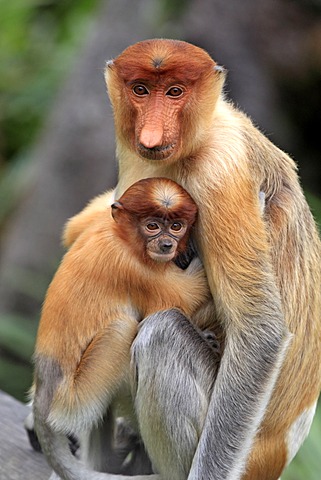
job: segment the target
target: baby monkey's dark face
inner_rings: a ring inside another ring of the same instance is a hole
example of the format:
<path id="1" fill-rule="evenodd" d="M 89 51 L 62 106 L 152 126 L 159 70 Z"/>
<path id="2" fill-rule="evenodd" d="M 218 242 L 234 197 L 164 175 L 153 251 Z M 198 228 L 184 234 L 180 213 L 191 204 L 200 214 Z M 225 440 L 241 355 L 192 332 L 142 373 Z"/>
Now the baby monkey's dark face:
<path id="1" fill-rule="evenodd" d="M 146 242 L 146 252 L 150 258 L 158 262 L 168 262 L 174 259 L 174 258 L 178 252 L 178 248 L 181 241 L 185 236 L 188 226 L 186 222 L 180 219 L 169 220 L 165 220 L 157 218 L 149 218 L 142 221 L 140 227 L 141 233 L 144 237 Z"/>

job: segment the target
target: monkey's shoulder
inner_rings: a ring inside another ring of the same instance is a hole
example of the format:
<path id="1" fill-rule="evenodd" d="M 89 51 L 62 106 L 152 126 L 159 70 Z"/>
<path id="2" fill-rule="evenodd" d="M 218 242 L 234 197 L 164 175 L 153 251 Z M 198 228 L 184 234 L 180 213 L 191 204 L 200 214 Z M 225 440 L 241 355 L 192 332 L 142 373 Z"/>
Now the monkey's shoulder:
<path id="1" fill-rule="evenodd" d="M 69 219 L 66 223 L 63 231 L 62 240 L 65 247 L 69 248 L 87 228 L 94 226 L 97 222 L 104 221 L 106 218 L 111 216 L 110 207 L 114 196 L 113 191 L 108 191 L 92 199 L 86 207 L 80 212 Z"/>

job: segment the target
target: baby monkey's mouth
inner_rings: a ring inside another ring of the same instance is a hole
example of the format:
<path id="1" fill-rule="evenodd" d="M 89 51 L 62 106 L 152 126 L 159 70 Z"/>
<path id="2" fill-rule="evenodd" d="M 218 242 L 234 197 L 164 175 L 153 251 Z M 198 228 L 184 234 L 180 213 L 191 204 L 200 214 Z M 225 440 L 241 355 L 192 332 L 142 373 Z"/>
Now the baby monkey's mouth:
<path id="1" fill-rule="evenodd" d="M 175 251 L 168 253 L 163 253 L 149 252 L 149 255 L 151 259 L 158 262 L 163 263 L 171 261 L 174 257 L 175 255 Z"/>

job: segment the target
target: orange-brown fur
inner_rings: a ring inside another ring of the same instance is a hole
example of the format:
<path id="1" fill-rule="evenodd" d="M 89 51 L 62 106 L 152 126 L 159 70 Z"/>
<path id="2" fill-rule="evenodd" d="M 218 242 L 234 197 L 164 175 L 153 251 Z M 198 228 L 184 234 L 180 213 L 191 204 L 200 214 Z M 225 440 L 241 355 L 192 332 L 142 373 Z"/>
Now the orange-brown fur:
<path id="1" fill-rule="evenodd" d="M 285 324 L 293 336 L 249 460 L 246 480 L 278 479 L 288 459 L 286 439 L 290 427 L 301 412 L 315 402 L 320 392 L 321 380 L 321 362 L 314 360 L 320 358 L 321 346 L 320 242 L 314 222 L 300 188 L 294 162 L 258 131 L 247 117 L 223 98 L 222 91 L 224 74 L 204 51 L 183 42 L 160 40 L 150 40 L 129 47 L 106 68 L 107 85 L 114 111 L 120 174 L 116 191 L 118 195 L 140 178 L 159 176 L 171 178 L 181 184 L 193 197 L 199 208 L 199 217 L 195 236 L 219 316 L 226 331 L 251 331 L 255 326 L 251 320 L 257 314 L 271 314 L 270 298 L 280 295 Z M 142 83 L 147 86 L 150 93 L 147 101 L 133 94 L 133 85 Z M 174 85 L 183 86 L 184 96 L 170 100 L 166 95 L 167 89 Z M 266 194 L 266 205 L 264 217 L 259 214 L 258 194 L 261 190 Z M 145 155 L 141 144 L 146 148 L 158 147 Z M 267 285 L 273 293 L 267 294 Z"/>
<path id="2" fill-rule="evenodd" d="M 74 242 L 64 258 L 48 290 L 39 327 L 36 348 L 36 366 L 42 358 L 49 358 L 57 362 L 62 372 L 57 389 L 54 393 L 48 419 L 55 428 L 71 433 L 89 426 L 103 415 L 108 404 L 128 373 L 129 359 L 129 349 L 137 331 L 138 322 L 151 313 L 172 307 L 180 308 L 188 315 L 192 315 L 208 297 L 208 287 L 204 273 L 198 260 L 190 270 L 184 271 L 171 262 L 161 263 L 145 259 L 142 249 L 143 240 L 135 230 L 143 208 L 145 214 L 180 218 L 190 222 L 189 229 L 195 221 L 196 207 L 191 198 L 176 184 L 166 179 L 148 179 L 140 189 L 134 185 L 121 199 L 125 208 L 116 224 L 107 206 L 90 214 L 90 222 L 80 235 L 77 229 L 72 235 Z M 167 208 L 159 206 L 163 193 L 156 197 L 159 192 L 159 184 L 164 188 L 171 188 L 173 204 Z M 37 377 L 36 373 L 36 396 L 37 392 Z"/>
<path id="3" fill-rule="evenodd" d="M 203 50 L 183 42 L 164 40 L 150 40 L 133 45 L 106 66 L 107 85 L 114 111 L 119 163 L 119 181 L 116 191 L 117 198 L 131 185 L 144 177 L 165 177 L 175 180 L 192 195 L 200 210 L 194 236 L 204 265 L 215 306 L 215 317 L 219 319 L 227 337 L 227 350 L 231 359 L 235 353 L 242 359 L 238 344 L 232 345 L 228 338 L 250 337 L 258 352 L 264 333 L 256 323 L 257 318 L 265 318 L 274 323 L 283 314 L 285 339 L 287 328 L 292 337 L 253 445 L 243 480 L 277 480 L 290 458 L 288 447 L 288 433 L 295 420 L 317 400 L 321 384 L 321 363 L 317 361 L 321 353 L 321 266 L 320 243 L 314 221 L 301 191 L 294 162 L 258 131 L 247 117 L 223 98 L 224 73 Z M 96 214 L 103 210 L 105 202 L 110 204 L 115 194 L 109 193 L 95 200 L 81 213 L 68 223 L 64 236 L 66 245 L 74 244 L 71 251 L 82 241 L 82 236 L 94 229 Z M 148 90 L 148 96 L 138 96 L 132 88 L 144 84 Z M 166 94 L 173 86 L 181 88 L 183 95 L 173 98 Z M 264 191 L 266 201 L 263 218 L 259 204 L 259 191 Z M 235 371 L 230 370 L 230 379 L 243 383 Z"/>

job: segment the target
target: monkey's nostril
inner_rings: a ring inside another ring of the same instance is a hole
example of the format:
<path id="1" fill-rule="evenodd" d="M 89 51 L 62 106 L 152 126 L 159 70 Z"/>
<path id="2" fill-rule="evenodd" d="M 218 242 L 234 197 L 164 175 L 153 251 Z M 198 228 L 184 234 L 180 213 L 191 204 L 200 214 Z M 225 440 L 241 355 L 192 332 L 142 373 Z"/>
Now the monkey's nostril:
<path id="1" fill-rule="evenodd" d="M 173 243 L 168 241 L 167 242 L 163 242 L 160 246 L 161 251 L 163 252 L 167 252 L 172 249 L 173 245 Z"/>

